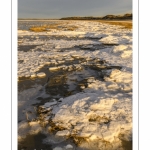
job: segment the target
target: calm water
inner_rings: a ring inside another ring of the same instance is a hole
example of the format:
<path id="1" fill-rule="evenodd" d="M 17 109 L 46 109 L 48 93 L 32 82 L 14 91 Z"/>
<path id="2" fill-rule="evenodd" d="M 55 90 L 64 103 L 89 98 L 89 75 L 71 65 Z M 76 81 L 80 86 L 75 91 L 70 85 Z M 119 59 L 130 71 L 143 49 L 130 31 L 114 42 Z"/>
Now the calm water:
<path id="1" fill-rule="evenodd" d="M 18 22 L 18 30 L 29 30 L 29 28 L 36 26 L 41 26 L 46 24 L 47 25 L 54 24 L 58 22 L 60 20 L 54 21 L 55 20 L 50 20 L 38 21 L 40 20 L 35 21 L 29 20 L 31 21 L 25 21 L 21 20 L 19 21 Z"/>

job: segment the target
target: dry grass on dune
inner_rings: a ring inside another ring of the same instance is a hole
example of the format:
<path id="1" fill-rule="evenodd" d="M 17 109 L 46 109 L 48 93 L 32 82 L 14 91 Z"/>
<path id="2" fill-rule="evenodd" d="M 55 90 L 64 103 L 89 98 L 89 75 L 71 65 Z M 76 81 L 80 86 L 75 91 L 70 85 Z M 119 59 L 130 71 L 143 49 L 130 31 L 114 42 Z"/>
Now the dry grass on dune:
<path id="1" fill-rule="evenodd" d="M 38 26 L 32 27 L 28 30 L 35 32 L 42 32 L 47 31 L 52 29 L 59 30 L 64 30 L 73 31 L 78 28 L 78 27 L 74 25 L 70 25 L 61 23 L 57 24 L 48 25 Z"/>
<path id="2" fill-rule="evenodd" d="M 47 25 L 46 24 L 41 26 L 38 26 L 32 27 L 28 30 L 35 32 L 42 32 L 47 31 L 53 29 L 63 31 L 67 31 L 65 30 L 69 31 L 73 31 L 77 29 L 78 27 L 74 25 L 69 25 L 69 23 L 70 21 L 66 22 L 61 22 L 53 24 Z M 97 21 L 99 22 L 108 24 L 113 25 L 118 25 L 123 27 L 124 28 L 128 29 L 132 29 L 132 22 L 122 21 L 113 21 L 99 20 L 95 20 L 93 21 Z M 89 21 L 88 19 L 87 21 Z"/>
<path id="3" fill-rule="evenodd" d="M 32 28 L 28 29 L 34 32 L 39 32 L 48 31 L 43 27 L 30 27 Z"/>
<path id="4" fill-rule="evenodd" d="M 123 27 L 124 28 L 128 29 L 132 29 L 132 22 L 120 21 L 100 21 L 98 22 L 105 23 L 112 25 L 118 25 Z"/>

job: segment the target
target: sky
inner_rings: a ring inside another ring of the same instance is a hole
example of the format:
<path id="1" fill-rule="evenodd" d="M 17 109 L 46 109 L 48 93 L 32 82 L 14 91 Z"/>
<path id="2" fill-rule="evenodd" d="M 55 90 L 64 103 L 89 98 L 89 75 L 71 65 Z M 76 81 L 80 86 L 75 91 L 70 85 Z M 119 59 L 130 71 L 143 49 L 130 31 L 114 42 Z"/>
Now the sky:
<path id="1" fill-rule="evenodd" d="M 57 18 L 56 19 L 64 17 L 81 16 L 90 16 L 101 17 L 109 14 L 120 15 L 118 14 L 132 13 L 132 0 L 18 0 L 18 18 L 42 18 L 49 19 L 47 18 L 53 19 Z"/>

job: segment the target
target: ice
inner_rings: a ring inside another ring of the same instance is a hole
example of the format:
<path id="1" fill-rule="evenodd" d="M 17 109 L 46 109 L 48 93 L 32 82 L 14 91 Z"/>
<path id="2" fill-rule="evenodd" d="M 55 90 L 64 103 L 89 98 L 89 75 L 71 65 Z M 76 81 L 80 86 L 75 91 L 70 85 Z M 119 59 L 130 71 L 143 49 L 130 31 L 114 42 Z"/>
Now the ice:
<path id="1" fill-rule="evenodd" d="M 116 53 L 117 52 L 121 52 L 127 49 L 129 47 L 126 45 L 118 45 L 120 46 L 116 46 L 113 48 L 113 52 Z"/>
<path id="2" fill-rule="evenodd" d="M 63 126 L 60 122 L 68 123 L 74 120 L 76 123 L 76 125 L 82 117 L 83 124 L 87 125 L 82 129 L 82 131 L 78 136 L 84 137 L 88 137 L 96 131 L 98 130 L 96 122 L 98 122 L 100 121 L 101 123 L 109 121 L 109 119 L 111 115 L 111 111 L 114 106 L 120 102 L 116 99 L 106 99 L 102 100 L 101 98 L 100 102 L 94 103 L 96 104 L 91 105 L 90 110 L 84 108 L 85 104 L 89 104 L 90 100 L 91 102 L 93 98 L 97 100 L 96 96 L 90 99 L 90 97 L 89 96 L 93 95 L 87 93 L 87 95 L 89 95 L 87 98 L 79 99 L 79 97 L 83 97 L 83 94 L 79 96 L 80 95 L 76 95 L 76 100 L 73 100 L 75 97 L 72 96 L 73 99 L 70 99 L 70 101 L 74 101 L 74 102 L 71 107 L 71 111 L 68 110 L 68 105 L 65 110 L 65 108 L 63 104 L 61 104 L 62 106 L 62 110 L 60 106 L 59 112 L 58 109 L 56 109 L 58 112 L 56 113 L 54 118 L 53 121 L 58 123 Z M 104 134 L 105 139 L 109 141 L 110 142 L 112 142 L 114 136 L 118 136 L 119 132 L 119 127 L 118 121 L 116 125 L 114 125 L 114 123 L 111 124 L 109 130 L 106 132 L 102 132 L 102 134 Z M 90 123 L 88 123 L 89 119 L 95 121 L 95 125 L 90 125 Z M 130 127 L 129 131 L 131 129 L 131 125 Z M 78 118 L 74 117 L 77 116 L 78 116 Z M 108 113 L 108 117 L 104 117 L 107 116 Z M 76 130 L 78 129 L 76 128 L 75 128 Z M 66 104 L 69 105 L 68 103 Z M 55 113 L 54 109 L 53 110 Z M 118 124 L 118 129 L 117 127 Z M 97 136 L 96 133 L 95 135 Z M 72 118 L 71 116 L 72 114 Z M 113 131 L 113 135 L 112 133 Z"/>
<path id="3" fill-rule="evenodd" d="M 59 64 L 61 64 L 65 63 L 65 61 L 58 61 Z"/>
<path id="4" fill-rule="evenodd" d="M 57 101 L 53 101 L 55 102 L 48 102 L 43 105 L 43 107 L 49 107 L 53 105 L 56 105 L 57 103 Z"/>
<path id="5" fill-rule="evenodd" d="M 34 78 L 37 76 L 34 72 L 32 75 L 31 73 L 31 77 Z"/>
<path id="6" fill-rule="evenodd" d="M 62 150 L 64 149 L 60 147 L 56 147 L 52 150 Z"/>
<path id="7" fill-rule="evenodd" d="M 121 55 L 122 58 L 130 58 L 132 55 L 132 51 L 130 50 L 126 51 L 124 51 Z"/>
<path id="8" fill-rule="evenodd" d="M 109 36 L 106 37 L 99 40 L 101 42 L 105 44 L 126 44 L 130 42 L 131 41 L 127 38 L 129 37 L 121 37 L 109 35 Z"/>
<path id="9" fill-rule="evenodd" d="M 29 78 L 30 76 L 30 74 L 28 73 L 24 75 L 26 76 L 24 77 Z"/>
<path id="10" fill-rule="evenodd" d="M 65 147 L 66 149 L 67 150 L 73 150 L 73 146 L 69 144 Z"/>
<path id="11" fill-rule="evenodd" d="M 108 81 L 115 81 L 117 83 L 122 83 L 127 84 L 125 83 L 131 84 L 132 82 L 132 74 L 129 72 L 122 71 L 115 69 L 114 68 L 110 74 L 110 78 L 107 78 L 106 76 L 105 80 Z"/>
<path id="12" fill-rule="evenodd" d="M 18 141 L 22 141 L 26 136 L 26 132 L 27 132 L 31 135 L 32 134 L 36 134 L 42 131 L 42 127 L 40 126 L 39 122 L 29 122 L 29 123 L 25 121 L 23 121 L 19 123 L 18 128 Z"/>
<path id="13" fill-rule="evenodd" d="M 41 73 L 37 73 L 37 77 L 45 77 L 47 75 L 43 72 L 39 72 Z"/>
<path id="14" fill-rule="evenodd" d="M 102 138 L 103 136 L 106 141 L 113 142 L 114 138 L 114 136 L 118 136 L 120 132 L 120 127 L 122 123 L 122 122 L 119 121 L 124 121 L 125 117 L 129 123 L 123 122 L 124 126 L 124 131 L 133 129 L 132 128 L 132 123 L 131 125 L 132 120 L 130 120 L 132 110 L 131 107 L 126 107 L 124 106 L 126 105 L 130 105 L 132 103 L 129 104 L 130 100 L 124 98 L 124 100 L 120 100 L 116 99 L 117 95 L 111 95 L 112 98 L 109 98 L 109 94 L 102 93 L 96 92 L 98 88 L 95 88 L 95 93 L 89 93 L 77 94 L 64 99 L 63 98 L 63 102 L 59 105 L 59 110 L 58 107 L 53 108 L 53 112 L 55 115 L 53 121 L 61 126 L 65 127 L 69 130 L 69 123 L 72 123 L 77 126 L 75 128 L 76 131 L 80 131 L 78 135 L 78 136 L 83 137 L 89 138 L 91 137 L 89 136 Z M 111 124 L 107 125 L 107 130 L 101 127 L 99 128 L 98 124 L 107 124 L 107 122 Z M 92 84 L 94 84 L 98 86 L 106 86 L 102 89 L 107 91 L 107 82 L 105 85 L 99 84 L 96 82 Z M 66 123 L 68 125 L 64 126 L 62 122 Z M 100 128 L 103 132 L 97 132 Z M 93 124 L 90 124 L 89 120 L 93 122 Z M 117 109 L 117 111 L 113 111 L 113 109 Z M 125 113 L 125 111 L 128 111 L 128 114 Z M 80 121 L 80 125 L 76 125 L 79 123 Z M 123 106 L 126 108 L 122 108 Z"/>
<path id="15" fill-rule="evenodd" d="M 61 130 L 63 131 L 58 131 L 55 136 L 58 137 L 66 137 L 70 135 L 70 132 L 67 130 Z"/>
<path id="16" fill-rule="evenodd" d="M 79 87 L 82 89 L 85 89 L 85 86 L 83 85 Z"/>
<path id="17" fill-rule="evenodd" d="M 50 30 L 46 32 L 40 32 L 40 33 L 18 30 L 18 36 L 33 36 L 38 38 L 32 41 L 26 38 L 18 44 L 21 46 L 28 45 L 39 45 L 31 50 L 26 52 L 22 51 L 18 51 L 18 61 L 25 60 L 18 64 L 18 76 L 34 77 L 39 76 L 37 77 L 45 76 L 45 73 L 42 74 L 38 73 L 39 69 L 44 67 L 44 65 L 48 65 L 49 71 L 56 71 L 60 69 L 70 71 L 76 69 L 80 70 L 87 65 L 92 66 L 91 62 L 96 64 L 97 68 L 102 71 L 97 71 L 98 77 L 104 76 L 103 80 L 91 77 L 86 78 L 87 82 L 87 86 L 81 85 L 82 92 L 63 98 L 61 98 L 59 102 L 48 102 L 43 105 L 43 110 L 40 112 L 45 112 L 44 117 L 45 121 L 47 121 L 52 113 L 52 121 L 56 126 L 61 128 L 62 131 L 58 131 L 55 135 L 62 136 L 70 136 L 74 137 L 75 134 L 79 138 L 84 138 L 90 143 L 86 144 L 93 149 L 98 147 L 102 149 L 106 148 L 105 145 L 108 145 L 107 149 L 120 149 L 121 141 L 119 140 L 120 136 L 124 140 L 131 140 L 132 134 L 132 30 L 123 29 L 120 27 L 112 25 L 104 24 L 92 21 L 74 21 L 71 25 L 75 25 L 79 28 L 73 31 Z M 39 35 L 52 36 L 57 37 L 52 39 L 41 40 Z M 106 69 L 106 64 L 109 66 L 120 66 L 120 69 Z M 104 45 L 104 48 L 99 48 L 92 51 L 87 50 L 96 47 Z M 102 60 L 106 61 L 104 65 L 98 63 Z M 25 92 L 24 97 L 28 96 Z M 78 63 L 74 62 L 78 59 Z M 24 105 L 23 101 L 20 105 Z M 66 62 L 70 64 L 65 65 Z M 32 93 L 28 94 L 32 96 Z M 97 145 L 94 144 L 95 141 Z"/>
<path id="18" fill-rule="evenodd" d="M 94 111 L 95 110 L 103 110 L 103 108 L 105 112 L 107 109 L 110 110 L 113 104 L 119 100 L 115 99 L 101 99 L 99 103 L 98 104 L 94 104 L 90 106 L 90 109 Z"/>
<path id="19" fill-rule="evenodd" d="M 48 69 L 51 71 L 58 70 L 60 68 L 58 67 L 52 67 Z"/>
<path id="20" fill-rule="evenodd" d="M 29 126 L 31 127 L 30 132 L 30 134 L 35 134 L 40 132 L 41 130 L 42 132 L 42 128 L 39 123 L 40 122 L 33 121 L 31 122 L 29 122 Z"/>
<path id="21" fill-rule="evenodd" d="M 113 52 L 120 55 L 122 57 L 120 58 L 128 59 L 126 58 L 131 58 L 132 54 L 132 51 L 130 45 L 118 45 L 120 46 L 115 46 L 113 50 Z"/>

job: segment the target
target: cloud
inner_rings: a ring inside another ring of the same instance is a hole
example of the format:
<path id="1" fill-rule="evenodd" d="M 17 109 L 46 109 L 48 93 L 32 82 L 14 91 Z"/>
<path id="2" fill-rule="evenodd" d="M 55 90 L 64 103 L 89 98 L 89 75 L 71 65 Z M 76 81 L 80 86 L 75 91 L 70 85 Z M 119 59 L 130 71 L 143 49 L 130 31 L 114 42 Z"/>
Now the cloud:
<path id="1" fill-rule="evenodd" d="M 25 17 L 30 18 L 34 17 L 38 18 L 39 16 L 45 18 L 63 17 L 68 16 L 100 16 L 108 14 L 116 14 L 127 12 L 132 10 L 132 0 L 18 0 L 18 16 L 21 17 Z"/>

